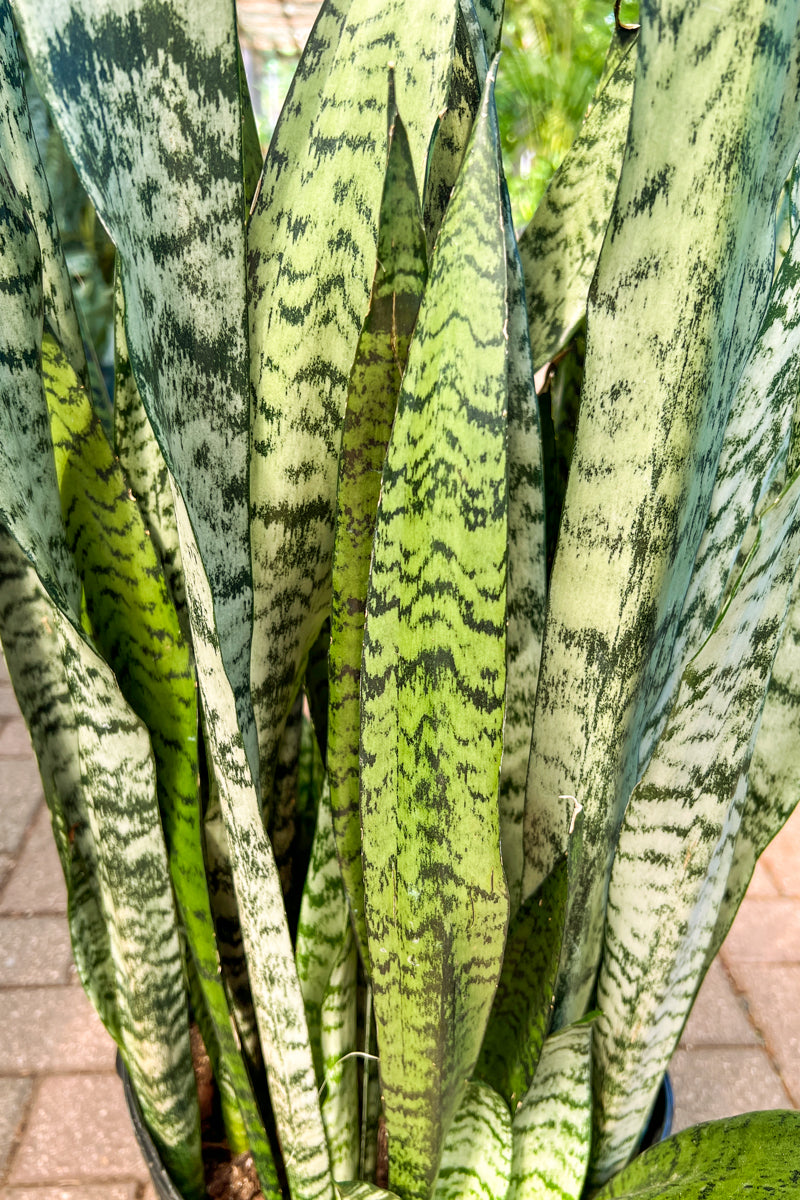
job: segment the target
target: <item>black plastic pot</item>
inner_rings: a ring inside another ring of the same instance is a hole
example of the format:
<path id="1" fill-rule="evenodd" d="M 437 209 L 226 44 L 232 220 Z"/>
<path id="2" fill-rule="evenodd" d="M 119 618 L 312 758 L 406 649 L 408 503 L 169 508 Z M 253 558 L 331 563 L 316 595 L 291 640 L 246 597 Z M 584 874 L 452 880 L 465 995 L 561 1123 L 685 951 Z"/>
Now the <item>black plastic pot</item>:
<path id="1" fill-rule="evenodd" d="M 115 1067 L 121 1079 L 136 1138 L 150 1173 L 155 1191 L 160 1200 L 182 1200 L 161 1161 L 157 1150 L 144 1124 L 141 1112 L 127 1071 L 118 1053 Z M 674 1097 L 669 1075 L 665 1074 L 648 1124 L 640 1141 L 637 1154 L 666 1139 L 671 1131 L 674 1108 Z"/>

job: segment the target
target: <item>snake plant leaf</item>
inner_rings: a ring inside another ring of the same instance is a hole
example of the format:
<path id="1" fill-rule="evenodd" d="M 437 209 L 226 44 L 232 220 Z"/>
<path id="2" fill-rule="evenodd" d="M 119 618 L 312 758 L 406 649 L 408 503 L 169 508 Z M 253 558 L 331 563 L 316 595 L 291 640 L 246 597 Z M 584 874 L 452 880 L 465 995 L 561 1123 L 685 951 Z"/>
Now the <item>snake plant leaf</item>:
<path id="1" fill-rule="evenodd" d="M 445 215 L 409 355 L 383 475 L 368 596 L 362 666 L 361 805 L 366 912 L 383 1096 L 389 1143 L 389 1186 L 406 1199 L 427 1196 L 436 1173 L 446 1132 L 477 1058 L 501 965 L 509 904 L 500 855 L 498 795 L 505 682 L 506 430 L 506 266 L 492 72 L 456 190 Z"/>
<path id="2" fill-rule="evenodd" d="M 588 294 L 616 193 L 629 124 L 637 50 L 637 32 L 617 27 L 610 46 L 605 68 L 582 127 L 518 243 L 525 278 L 533 361 L 537 370 L 553 358 L 568 344 L 585 314 Z"/>
<path id="3" fill-rule="evenodd" d="M 531 1084 L 549 1027 L 553 1009 L 553 991 L 561 952 L 569 885 L 568 863 L 566 857 L 554 869 L 548 878 L 519 911 L 510 923 L 501 974 L 475 1075 L 493 1085 L 513 1112 Z"/>
<path id="4" fill-rule="evenodd" d="M 3 0 L 0 6 L 0 155 L 37 236 L 42 257 L 43 288 L 45 311 L 57 338 L 67 354 L 74 369 L 79 376 L 86 378 L 86 360 L 69 277 L 46 176 L 36 143 L 27 104 L 23 77 L 9 1 Z"/>
<path id="5" fill-rule="evenodd" d="M 800 563 L 800 474 L 763 516 L 756 543 L 730 601 L 714 632 L 687 666 L 673 711 L 643 776 L 633 791 L 619 836 L 609 890 L 603 961 L 598 984 L 598 1016 L 594 1048 L 598 1079 L 592 1164 L 593 1181 L 601 1184 L 626 1163 L 645 1124 L 660 1083 L 698 989 L 725 888 L 747 788 L 747 776 L 770 675 Z"/>
<path id="6" fill-rule="evenodd" d="M 127 341 L 136 382 L 161 450 L 188 508 L 211 584 L 223 659 L 237 698 L 237 712 L 251 764 L 255 766 L 255 735 L 249 691 L 249 659 L 252 616 L 248 502 L 249 380 L 241 115 L 234 0 L 134 0 L 121 10 L 116 0 L 67 0 L 44 10 L 37 0 L 15 0 L 15 10 L 37 81 L 88 194 L 116 246 L 125 298 Z"/>
<path id="7" fill-rule="evenodd" d="M 304 1002 L 317 1078 L 322 1090 L 322 1109 L 334 1173 L 337 1178 L 350 1178 L 358 1174 L 358 1102 L 356 1064 L 356 979 L 353 936 L 348 905 L 340 873 L 334 837 L 330 790 L 326 779 L 317 813 L 317 825 L 301 908 L 295 952 L 299 980 Z"/>
<path id="8" fill-rule="evenodd" d="M 114 339 L 114 449 L 127 478 L 162 568 L 166 584 L 180 621 L 183 635 L 188 640 L 189 634 L 184 582 L 169 471 L 151 426 L 134 378 L 127 347 L 124 320 L 124 297 L 118 273 L 115 280 Z"/>
<path id="9" fill-rule="evenodd" d="M 553 569 L 528 776 L 525 819 L 526 895 L 533 891 L 564 847 L 566 811 L 559 797 L 570 792 L 586 807 L 584 872 L 569 919 L 569 960 L 563 964 L 557 988 L 557 1021 L 562 1024 L 584 1011 L 594 983 L 602 946 L 603 906 L 616 831 L 638 774 L 638 749 L 648 695 L 659 695 L 668 665 L 663 648 L 672 644 L 708 509 L 733 393 L 762 321 L 772 283 L 776 198 L 800 144 L 795 108 L 798 83 L 800 28 L 795 4 L 767 6 L 738 1 L 723 13 L 710 7 L 687 12 L 676 0 L 648 0 L 643 6 L 631 124 L 615 205 L 590 295 L 581 411 Z M 764 103 L 751 104 L 754 88 Z M 592 594 L 591 617 L 583 599 Z M 764 147 L 752 157 L 746 147 Z"/>
<path id="10" fill-rule="evenodd" d="M 483 91 L 488 64 L 482 30 L 472 0 L 460 0 L 458 5 L 453 52 L 444 106 L 437 116 L 428 156 L 423 194 L 423 216 L 429 257 L 432 252 L 459 173 Z"/>
<path id="11" fill-rule="evenodd" d="M 568 1027 L 549 1037 L 545 1042 L 533 1082 L 514 1115 L 512 1126 L 512 1153 L 511 1180 L 505 1200 L 522 1200 L 534 1196 L 539 1200 L 579 1200 L 588 1168 L 591 1139 L 591 1058 L 592 1023 L 588 1021 Z"/>
<path id="12" fill-rule="evenodd" d="M 38 761 L 56 843 L 67 886 L 69 922 L 75 963 L 82 984 L 115 1042 L 121 1041 L 121 1020 L 117 1004 L 112 957 L 98 883 L 99 875 L 97 848 L 91 831 L 80 773 L 75 720 L 51 615 L 51 602 L 29 560 L 6 530 L 0 526 L 0 640 L 20 707 L 27 722 Z"/>
<path id="13" fill-rule="evenodd" d="M 244 190 L 245 219 L 249 218 L 250 209 L 256 194 L 263 167 L 263 157 L 255 115 L 240 44 L 237 37 L 239 83 L 242 130 L 242 159 Z"/>
<path id="14" fill-rule="evenodd" d="M 403 115 L 417 180 L 422 180 L 430 134 L 445 97 L 456 19 L 454 0 L 354 0 L 343 4 L 326 3 L 313 30 L 270 145 L 248 233 L 254 407 L 250 474 L 255 612 L 252 673 L 265 797 L 271 780 L 281 730 L 306 659 L 330 607 L 338 454 L 350 371 L 369 302 L 375 262 L 378 217 L 386 167 L 386 103 L 388 68 L 394 63 L 398 106 Z"/>
<path id="15" fill-rule="evenodd" d="M 486 1084 L 470 1082 L 445 1139 L 441 1162 L 432 1193 L 432 1200 L 502 1200 L 506 1195 L 509 1183 L 512 1151 L 511 1117 L 503 1099 Z"/>
<path id="16" fill-rule="evenodd" d="M 796 581 L 787 619 L 777 652 L 748 776 L 747 792 L 740 826 L 736 838 L 734 853 L 707 958 L 707 967 L 718 951 L 731 925 L 752 876 L 758 858 L 795 809 L 800 798 L 800 760 L 796 751 L 800 734 L 800 588 Z"/>
<path id="17" fill-rule="evenodd" d="M 148 732 L 124 700 L 110 668 L 45 591 L 31 569 L 13 579 L 13 557 L 5 547 L 2 609 L 15 622 L 6 599 L 27 602 L 26 616 L 39 615 L 39 627 L 2 629 L 4 644 L 10 631 L 8 659 L 11 671 L 19 670 L 18 695 L 41 758 L 47 793 L 62 830 L 57 842 L 64 858 L 71 927 L 76 940 L 99 934 L 94 961 L 86 961 L 87 942 L 78 943 L 76 959 L 90 981 L 90 995 L 101 989 L 99 1010 L 119 1044 L 137 1091 L 144 1117 L 169 1172 L 188 1200 L 203 1195 L 199 1112 L 189 1045 L 188 1017 L 175 909 L 158 808 L 154 762 Z M 107 964 L 96 961 L 101 948 L 108 951 Z"/>
<path id="18" fill-rule="evenodd" d="M 476 0 L 475 7 L 478 20 L 484 37 L 486 60 L 490 63 L 500 51 L 501 43 L 504 6 L 503 0 Z"/>
<path id="19" fill-rule="evenodd" d="M 499 796 L 502 853 L 513 917 L 521 902 L 523 871 L 522 829 L 525 803 L 525 788 L 546 606 L 546 531 L 542 437 L 535 389 L 524 292 L 524 281 L 515 239 L 508 191 L 502 182 L 503 218 L 507 260 L 508 306 L 507 382 L 508 390 L 508 555 L 507 578 L 507 672 L 503 752 Z"/>
<path id="20" fill-rule="evenodd" d="M 4 227 L 0 250 L 0 521 L 32 562 L 49 593 L 75 621 L 79 621 L 81 587 L 68 549 L 61 514 L 47 409 L 39 371 L 43 305 L 41 265 L 38 242 L 4 166 L 0 162 L 0 215 Z"/>
<path id="21" fill-rule="evenodd" d="M 364 963 L 369 963 L 364 912 L 359 795 L 360 678 L 364 619 L 369 571 L 382 471 L 410 341 L 426 280 L 426 251 L 419 197 L 408 139 L 400 115 L 390 110 L 389 146 L 379 225 L 377 263 L 369 311 L 359 340 L 349 385 L 340 456 L 332 579 L 332 603 L 329 666 L 328 766 L 334 829 L 343 878 Z"/>
<path id="22" fill-rule="evenodd" d="M 764 506 L 773 478 L 785 463 L 787 439 L 790 435 L 797 390 L 794 384 L 800 358 L 800 237 L 793 237 L 772 286 L 769 303 L 759 334 L 736 389 L 725 433 L 711 503 L 671 653 L 669 675 L 659 695 L 652 700 L 640 751 L 640 763 L 644 766 L 670 711 L 683 667 L 699 648 L 716 617 L 735 569 L 738 552 L 760 506 Z"/>
<path id="23" fill-rule="evenodd" d="M 773 1200 L 789 1200 L 796 1195 L 800 1176 L 800 1113 L 779 1110 L 752 1113 L 689 1128 L 653 1147 L 638 1158 L 595 1195 L 595 1200 L 735 1200 L 745 1195 Z"/>
<path id="24" fill-rule="evenodd" d="M 201 840 L 197 742 L 198 720 L 195 680 L 189 652 L 165 586 L 154 547 L 86 393 L 51 334 L 44 333 L 42 349 L 42 374 L 49 408 L 58 482 L 68 543 L 82 579 L 86 605 L 99 650 L 115 674 L 123 695 L 149 730 L 155 760 L 158 796 L 172 881 L 203 999 L 225 1069 L 217 1083 L 230 1091 L 225 1100 L 231 1111 L 240 1103 L 250 1145 L 265 1188 L 279 1191 L 269 1144 L 231 1028 L 230 1014 L 219 970 Z"/>
<path id="25" fill-rule="evenodd" d="M 333 1186 L 303 1003 L 283 901 L 282 888 L 237 721 L 234 693 L 227 677 L 213 620 L 214 614 L 211 592 L 183 498 L 176 489 L 175 506 L 184 563 L 191 623 L 206 735 L 218 790 L 255 1011 L 284 1166 L 292 1193 L 308 1200 L 333 1197 Z"/>
<path id="26" fill-rule="evenodd" d="M 365 1181 L 356 1181 L 354 1182 L 338 1183 L 334 1186 L 339 1200 L 399 1200 L 394 1194 Z"/>

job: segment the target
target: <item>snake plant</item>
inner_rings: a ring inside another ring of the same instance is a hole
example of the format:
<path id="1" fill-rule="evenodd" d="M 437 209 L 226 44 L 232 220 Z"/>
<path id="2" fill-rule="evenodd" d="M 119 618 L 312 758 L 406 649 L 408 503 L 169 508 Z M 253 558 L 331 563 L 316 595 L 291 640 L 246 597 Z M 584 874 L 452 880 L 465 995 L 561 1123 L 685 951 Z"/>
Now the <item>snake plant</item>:
<path id="1" fill-rule="evenodd" d="M 688 1131 L 635 1159 L 636 1147 L 702 978 L 732 921 L 759 854 L 792 811 L 800 785 L 800 437 L 799 0 L 643 0 L 640 29 L 618 24 L 582 130 L 517 243 L 502 168 L 493 95 L 502 17 L 500 0 L 325 0 L 263 162 L 238 46 L 234 0 L 0 0 L 0 634 L 36 751 L 68 890 L 72 943 L 81 980 L 122 1054 L 151 1134 L 182 1197 L 199 1200 L 205 1188 L 190 1025 L 207 1047 L 231 1155 L 252 1154 L 265 1200 L 387 1196 L 408 1200 L 493 1200 L 796 1195 L 800 1176 L 800 1113 L 757 1114 Z M 24 98 L 19 37 L 55 124 L 116 251 L 115 384 L 111 434 L 100 420 L 51 200 Z"/>

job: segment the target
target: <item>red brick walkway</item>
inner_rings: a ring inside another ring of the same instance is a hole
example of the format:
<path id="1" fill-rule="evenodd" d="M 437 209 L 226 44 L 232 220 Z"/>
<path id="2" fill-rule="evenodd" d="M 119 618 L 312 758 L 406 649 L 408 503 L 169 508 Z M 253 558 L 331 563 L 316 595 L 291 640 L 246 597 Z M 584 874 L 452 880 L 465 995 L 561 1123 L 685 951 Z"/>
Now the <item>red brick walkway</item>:
<path id="1" fill-rule="evenodd" d="M 114 1066 L 114 1048 L 77 982 L 71 958 L 66 919 L 65 891 L 30 744 L 0 657 L 0 1200 L 155 1200 L 132 1132 Z M 671 1069 L 676 1088 L 676 1127 L 756 1108 L 800 1106 L 800 810 L 764 856 L 732 931 L 703 988 Z"/>

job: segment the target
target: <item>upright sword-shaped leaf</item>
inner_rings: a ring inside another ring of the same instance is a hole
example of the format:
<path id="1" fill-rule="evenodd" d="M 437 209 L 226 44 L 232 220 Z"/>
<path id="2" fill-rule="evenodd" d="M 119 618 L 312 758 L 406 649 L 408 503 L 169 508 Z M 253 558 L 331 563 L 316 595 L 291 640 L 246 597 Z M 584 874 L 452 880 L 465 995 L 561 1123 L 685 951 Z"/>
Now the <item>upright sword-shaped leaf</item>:
<path id="1" fill-rule="evenodd" d="M 223 660 L 236 695 L 237 713 L 251 767 L 256 770 L 256 746 L 249 688 L 252 607 L 248 527 L 249 381 L 240 83 L 234 0 L 133 0 L 121 7 L 115 0 L 59 0 L 45 10 L 36 0 L 15 0 L 15 8 L 38 82 L 87 191 L 116 245 L 124 294 L 127 341 L 136 382 L 163 455 L 185 501 L 210 581 Z"/>
<path id="2" fill-rule="evenodd" d="M 477 1058 L 501 964 L 508 909 L 499 842 L 498 790 L 505 683 L 505 572 L 507 525 L 506 442 L 506 260 L 492 73 L 461 176 L 445 216 L 409 356 L 383 476 L 367 604 L 362 680 L 361 804 L 366 912 L 389 1152 L 389 1186 L 404 1198 L 426 1197 L 437 1171 L 445 1135 Z"/>
<path id="3" fill-rule="evenodd" d="M 581 413 L 553 571 L 527 787 L 525 825 L 526 895 L 536 886 L 564 846 L 567 811 L 561 795 L 574 794 L 586 810 L 584 869 L 565 939 L 571 951 L 558 985 L 559 1022 L 581 1014 L 589 997 L 600 957 L 604 901 L 616 830 L 636 779 L 639 742 L 648 692 L 659 693 L 663 672 L 661 647 L 672 642 L 707 514 L 732 394 L 762 320 L 772 278 L 774 217 L 778 193 L 800 144 L 796 115 L 800 14 L 794 1 L 732 4 L 725 11 L 677 0 L 649 0 L 643 4 L 633 108 L 619 188 L 590 297 Z"/>

